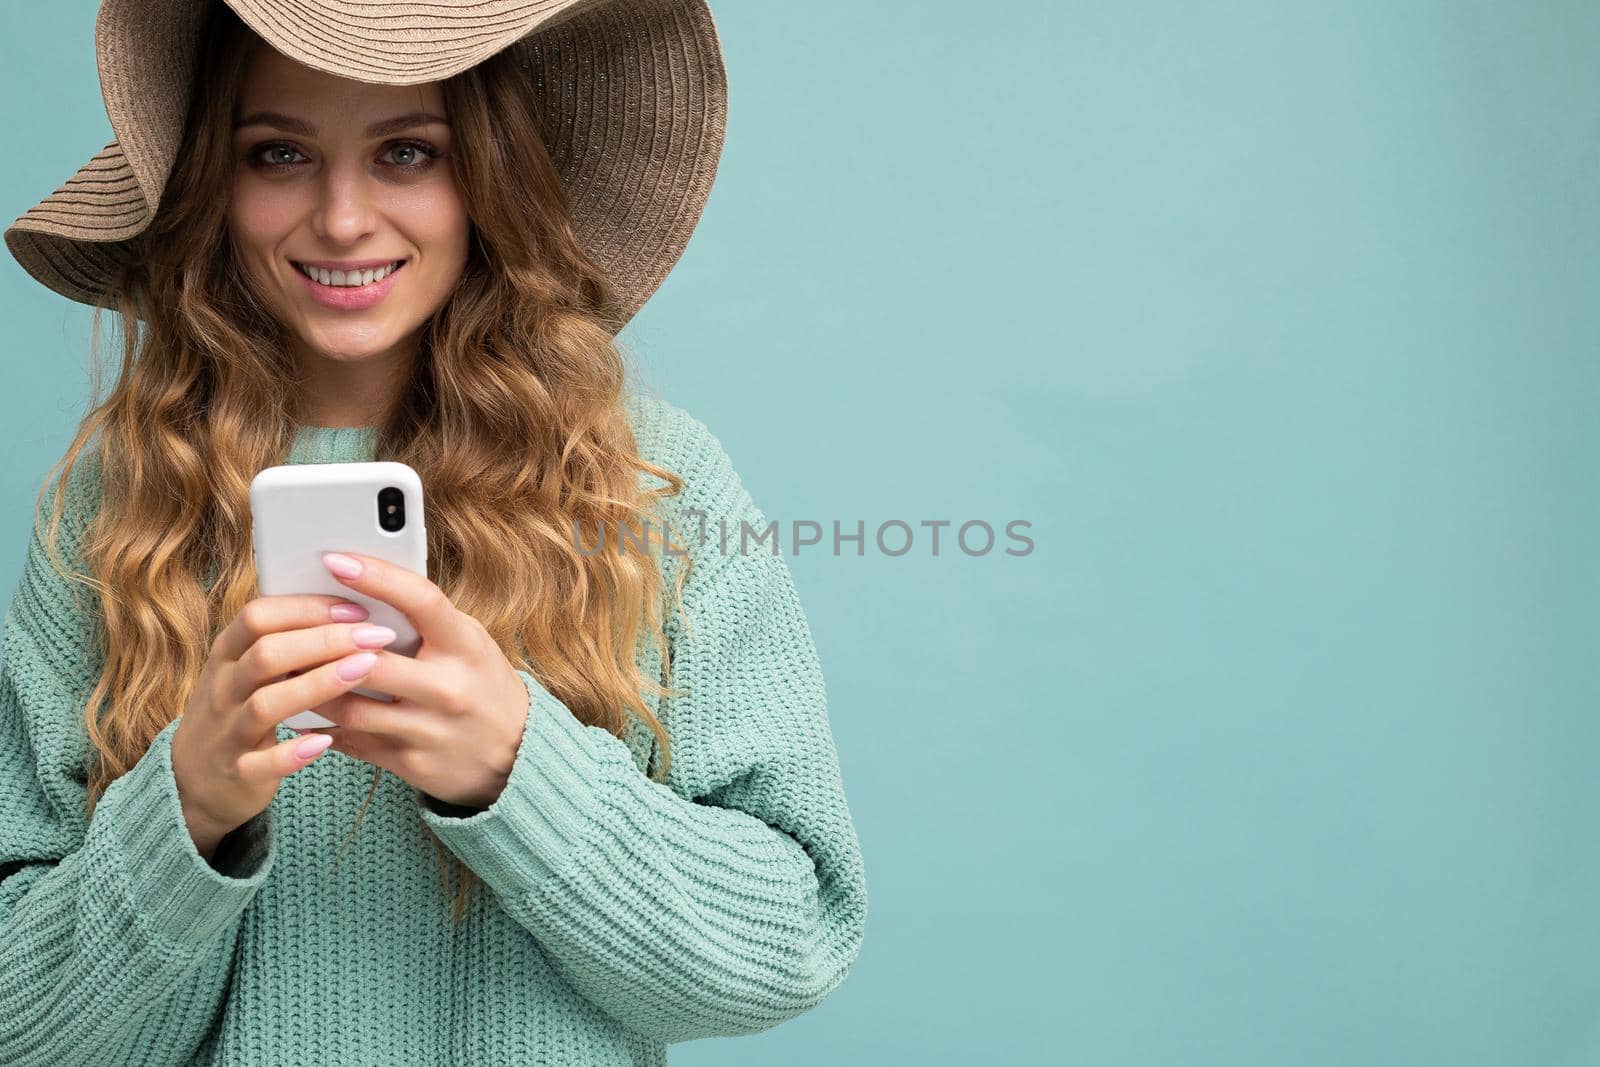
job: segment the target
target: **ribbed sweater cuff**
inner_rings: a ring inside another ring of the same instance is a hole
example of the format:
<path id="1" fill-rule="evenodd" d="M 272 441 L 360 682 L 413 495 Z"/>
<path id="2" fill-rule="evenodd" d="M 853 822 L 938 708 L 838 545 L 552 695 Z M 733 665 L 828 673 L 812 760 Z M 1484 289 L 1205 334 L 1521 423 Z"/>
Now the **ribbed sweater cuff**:
<path id="1" fill-rule="evenodd" d="M 517 671 L 529 693 L 531 707 L 509 778 L 501 794 L 490 807 L 467 817 L 451 817 L 421 803 L 421 818 L 456 855 L 498 893 L 515 899 L 535 889 L 566 857 L 584 849 L 595 806 L 592 792 L 601 767 L 589 729 L 528 672 Z"/>
<path id="2" fill-rule="evenodd" d="M 158 734 L 139 763 L 110 785 L 95 810 L 94 821 L 109 820 L 108 835 L 120 859 L 128 897 L 147 930 L 173 943 L 199 943 L 215 936 L 237 918 L 268 876 L 273 862 L 275 834 L 271 807 L 236 830 L 217 852 L 228 873 L 217 870 L 200 855 L 186 826 L 171 760 L 171 742 L 179 720 L 175 720 Z"/>

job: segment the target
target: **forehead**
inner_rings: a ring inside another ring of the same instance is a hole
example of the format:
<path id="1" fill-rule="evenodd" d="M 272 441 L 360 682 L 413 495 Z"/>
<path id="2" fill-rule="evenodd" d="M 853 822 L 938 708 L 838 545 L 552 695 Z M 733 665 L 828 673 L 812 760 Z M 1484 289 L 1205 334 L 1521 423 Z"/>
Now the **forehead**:
<path id="1" fill-rule="evenodd" d="M 443 115 L 443 94 L 438 82 L 403 85 L 381 85 L 350 80 L 300 64 L 267 45 L 258 46 L 247 62 L 236 107 L 237 114 L 267 107 L 313 120 L 345 117 L 351 120 L 385 116 L 400 110 L 429 110 Z"/>

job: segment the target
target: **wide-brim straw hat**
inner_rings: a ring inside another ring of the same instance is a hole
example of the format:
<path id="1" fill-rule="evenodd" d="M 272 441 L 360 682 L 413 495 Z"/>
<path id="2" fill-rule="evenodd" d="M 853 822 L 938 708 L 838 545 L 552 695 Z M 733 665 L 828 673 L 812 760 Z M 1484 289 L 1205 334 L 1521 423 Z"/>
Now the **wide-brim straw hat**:
<path id="1" fill-rule="evenodd" d="M 377 0 L 224 0 L 241 19 L 278 51 L 301 64 L 352 80 L 404 85 L 445 79 L 507 48 L 520 49 L 548 150 L 567 193 L 579 243 L 616 286 L 619 330 L 659 286 L 684 250 L 710 192 L 724 140 L 727 91 L 721 45 L 706 0 L 433 0 L 425 4 Z M 54 291 L 84 304 L 112 306 L 115 271 L 132 256 L 131 240 L 145 229 L 156 211 L 182 136 L 208 0 L 102 0 L 94 35 L 102 93 L 115 138 L 51 195 L 21 216 L 4 232 L 6 247 L 31 276 Z"/>

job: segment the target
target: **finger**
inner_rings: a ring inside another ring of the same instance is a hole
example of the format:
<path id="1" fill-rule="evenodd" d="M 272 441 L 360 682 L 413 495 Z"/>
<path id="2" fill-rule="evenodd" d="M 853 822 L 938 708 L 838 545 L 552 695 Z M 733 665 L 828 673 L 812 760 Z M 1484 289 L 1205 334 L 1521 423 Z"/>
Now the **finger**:
<path id="1" fill-rule="evenodd" d="M 365 610 L 362 606 L 342 597 L 318 594 L 264 596 L 249 601 L 214 641 L 214 654 L 230 661 L 237 661 L 254 643 L 267 634 L 292 629 L 316 626 L 336 620 L 330 610 L 338 604 Z"/>
<path id="2" fill-rule="evenodd" d="M 361 650 L 380 648 L 398 638 L 392 630 L 367 623 L 327 623 L 322 625 L 267 633 L 256 640 L 237 661 L 235 668 L 229 675 L 229 689 L 224 695 L 232 702 L 241 702 L 257 689 L 284 676 L 302 673 L 309 668 Z"/>
<path id="3" fill-rule="evenodd" d="M 383 736 L 353 730 L 347 731 L 340 729 L 328 734 L 332 739 L 330 749 L 352 758 L 389 771 L 400 777 L 400 755 L 405 749 L 404 744 Z"/>
<path id="4" fill-rule="evenodd" d="M 424 748 L 434 744 L 439 733 L 435 719 L 426 709 L 409 705 L 385 702 L 350 691 L 313 710 L 337 723 L 336 727 L 318 728 L 330 731 L 337 737 L 352 733 L 370 734 L 413 747 Z M 365 687 L 372 688 L 370 675 Z"/>
<path id="5" fill-rule="evenodd" d="M 419 706 L 446 711 L 458 710 L 463 698 L 463 686 L 453 670 L 445 666 L 446 660 L 423 661 L 410 656 L 384 649 L 378 651 L 378 661 L 361 687 L 386 693 Z"/>
<path id="6" fill-rule="evenodd" d="M 329 567 L 329 571 L 348 587 L 389 604 L 408 618 L 423 641 L 437 649 L 455 652 L 467 652 L 473 648 L 462 625 L 460 614 L 442 590 L 425 576 L 386 560 L 354 553 L 325 553 L 322 558 L 326 567 L 330 561 L 350 560 L 360 567 L 359 575 L 347 577 Z"/>
<path id="7" fill-rule="evenodd" d="M 259 751 L 253 750 L 245 753 L 238 759 L 238 771 L 241 778 L 253 784 L 261 784 L 286 777 L 312 762 L 331 747 L 328 743 L 305 737 L 298 737 Z"/>
<path id="8" fill-rule="evenodd" d="M 371 651 L 361 651 L 288 678 L 258 688 L 239 705 L 232 705 L 239 719 L 232 726 L 246 742 L 243 747 L 254 748 L 259 739 L 274 731 L 282 720 L 326 702 L 360 684 L 372 668 L 378 654 Z"/>

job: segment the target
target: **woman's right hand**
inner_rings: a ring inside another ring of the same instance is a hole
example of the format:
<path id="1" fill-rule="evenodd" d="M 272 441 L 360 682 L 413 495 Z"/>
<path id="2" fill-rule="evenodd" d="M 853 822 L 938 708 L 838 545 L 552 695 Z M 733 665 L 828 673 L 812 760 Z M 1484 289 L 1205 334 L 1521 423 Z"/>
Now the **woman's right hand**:
<path id="1" fill-rule="evenodd" d="M 362 650 L 380 648 L 396 639 L 393 631 L 358 621 L 335 621 L 334 606 L 343 605 L 341 619 L 366 619 L 365 609 L 333 595 L 269 595 L 249 601 L 215 640 L 171 743 L 172 765 L 186 823 L 198 850 L 209 860 L 221 838 L 267 808 L 284 778 L 312 762 L 331 743 L 316 733 L 279 744 L 275 728 L 283 720 L 327 702 L 358 685 L 376 661 L 376 655 Z M 304 744 L 307 756 L 296 750 Z"/>

